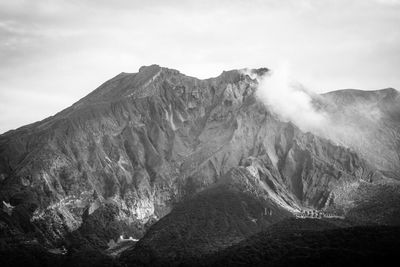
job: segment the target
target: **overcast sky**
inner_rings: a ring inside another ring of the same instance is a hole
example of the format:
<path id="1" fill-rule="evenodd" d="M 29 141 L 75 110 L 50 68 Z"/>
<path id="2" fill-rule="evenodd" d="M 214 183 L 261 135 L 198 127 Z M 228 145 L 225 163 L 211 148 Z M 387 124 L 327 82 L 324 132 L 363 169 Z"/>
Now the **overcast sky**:
<path id="1" fill-rule="evenodd" d="M 400 0 L 394 0 L 242 0 L 217 1 L 213 0 L 182 1 L 152 0 L 131 1 L 113 0 L 0 0 L 0 133 L 45 118 L 70 105 L 93 90 L 105 81 L 122 72 L 136 72 L 140 66 L 154 63 L 179 70 L 183 73 L 201 78 L 217 76 L 224 70 L 249 67 L 264 67 L 273 68 L 283 63 L 291 66 L 291 75 L 306 86 L 319 92 L 345 88 L 378 89 L 389 87 L 400 88 Z"/>

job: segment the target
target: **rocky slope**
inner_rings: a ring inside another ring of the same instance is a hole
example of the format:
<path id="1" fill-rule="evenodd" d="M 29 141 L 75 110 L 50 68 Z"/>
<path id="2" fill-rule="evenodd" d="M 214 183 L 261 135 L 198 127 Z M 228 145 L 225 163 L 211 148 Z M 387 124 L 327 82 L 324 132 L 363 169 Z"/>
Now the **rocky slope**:
<path id="1" fill-rule="evenodd" d="M 376 168 L 380 170 L 392 178 L 399 179 L 400 175 L 400 113 L 400 93 L 391 87 L 387 89 L 373 91 L 349 90 L 343 90 L 335 91 L 324 94 L 318 98 L 317 103 L 327 114 L 332 123 L 327 131 L 327 136 L 332 140 L 342 145 L 352 148 Z"/>
<path id="2" fill-rule="evenodd" d="M 0 135 L 0 200 L 4 202 L 0 223 L 2 238 L 7 241 L 21 239 L 38 240 L 48 246 L 73 246 L 77 238 L 104 250 L 109 239 L 116 239 L 120 235 L 142 237 L 151 224 L 168 214 L 179 203 L 188 203 L 195 196 L 194 206 L 206 196 L 214 197 L 215 188 L 197 196 L 196 194 L 217 183 L 222 183 L 232 169 L 241 173 L 234 180 L 257 179 L 256 195 L 244 196 L 224 190 L 231 200 L 249 202 L 251 215 L 266 205 L 286 213 L 305 208 L 329 209 L 341 214 L 353 207 L 354 201 L 347 193 L 357 191 L 361 184 L 385 183 L 386 179 L 368 153 L 362 153 L 358 145 L 344 147 L 309 133 L 303 133 L 293 124 L 281 121 L 277 115 L 270 112 L 254 95 L 257 85 L 254 75 L 263 75 L 268 69 L 252 70 L 250 76 L 239 70 L 223 72 L 219 77 L 203 80 L 186 76 L 177 71 L 153 65 L 140 68 L 138 73 L 121 73 L 70 107 L 47 119 Z M 398 142 L 397 131 L 379 141 Z M 251 223 L 240 212 L 237 217 L 247 226 Z M 234 240 L 244 239 L 247 234 L 232 234 Z M 397 119 L 398 110 L 390 109 L 391 118 Z M 251 234 L 261 229 L 259 225 L 247 231 Z M 178 207 L 166 220 L 175 214 L 181 214 Z M 332 101 L 336 106 L 343 105 L 339 100 Z M 153 228 L 148 235 L 158 231 Z M 225 202 L 216 196 L 216 201 Z M 322 105 L 328 110 L 329 104 Z"/>

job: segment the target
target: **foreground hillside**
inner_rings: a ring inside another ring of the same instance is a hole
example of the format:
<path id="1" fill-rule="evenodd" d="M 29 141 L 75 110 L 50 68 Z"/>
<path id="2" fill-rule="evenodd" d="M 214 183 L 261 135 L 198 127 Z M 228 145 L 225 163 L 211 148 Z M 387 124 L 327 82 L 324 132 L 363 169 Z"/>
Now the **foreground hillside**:
<path id="1" fill-rule="evenodd" d="M 381 226 L 337 228 L 328 225 L 320 225 L 315 221 L 299 220 L 295 221 L 291 220 L 275 225 L 266 231 L 260 233 L 238 244 L 204 259 L 204 266 L 378 266 L 395 262 L 398 257 L 398 249 L 400 245 L 400 227 Z"/>
<path id="2" fill-rule="evenodd" d="M 184 242 L 177 240 L 166 240 L 162 243 L 154 237 L 154 233 L 149 233 L 145 240 L 134 249 L 128 250 L 120 257 L 120 264 L 127 266 L 373 266 L 391 263 L 396 260 L 399 246 L 400 229 L 399 225 L 395 226 L 381 225 L 358 226 L 354 221 L 339 219 L 307 219 L 287 218 L 265 228 L 256 234 L 252 235 L 238 243 L 234 242 L 224 249 L 212 250 L 212 241 L 207 244 L 209 249 L 208 254 L 199 249 L 197 254 L 190 250 L 195 239 Z M 185 232 L 179 234 L 175 232 L 176 236 L 188 237 Z M 169 246 L 169 250 L 163 250 L 162 246 Z M 208 230 L 198 230 L 204 233 Z M 210 240 L 208 236 L 202 238 Z M 184 229 L 182 226 L 177 229 Z"/>
<path id="3" fill-rule="evenodd" d="M 185 246 L 181 246 L 181 255 L 169 255 L 169 257 L 160 257 L 163 252 L 155 252 L 150 257 L 137 254 L 142 261 L 135 261 L 123 254 L 121 264 L 128 266 L 378 266 L 384 264 L 390 264 L 396 261 L 400 242 L 400 226 L 355 226 L 352 222 L 335 219 L 297 219 L 293 218 L 283 220 L 240 242 L 224 249 L 204 255 L 200 253 L 196 255 L 186 254 Z M 136 253 L 140 253 L 143 248 L 136 249 Z M 126 252 L 134 254 L 135 250 Z"/>

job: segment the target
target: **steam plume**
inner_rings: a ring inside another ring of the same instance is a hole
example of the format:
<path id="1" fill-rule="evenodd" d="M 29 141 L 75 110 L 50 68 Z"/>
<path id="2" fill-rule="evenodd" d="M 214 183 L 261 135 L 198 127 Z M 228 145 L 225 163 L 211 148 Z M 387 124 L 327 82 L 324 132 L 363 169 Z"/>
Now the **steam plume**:
<path id="1" fill-rule="evenodd" d="M 324 113 L 315 109 L 312 104 L 312 100 L 309 94 L 304 87 L 294 81 L 290 76 L 289 68 L 285 65 L 282 65 L 272 71 L 261 77 L 259 77 L 259 87 L 256 94 L 272 112 L 276 113 L 283 121 L 290 121 L 300 128 L 303 131 L 308 131 L 316 133 L 319 133 L 322 125 L 326 124 L 328 120 Z"/>

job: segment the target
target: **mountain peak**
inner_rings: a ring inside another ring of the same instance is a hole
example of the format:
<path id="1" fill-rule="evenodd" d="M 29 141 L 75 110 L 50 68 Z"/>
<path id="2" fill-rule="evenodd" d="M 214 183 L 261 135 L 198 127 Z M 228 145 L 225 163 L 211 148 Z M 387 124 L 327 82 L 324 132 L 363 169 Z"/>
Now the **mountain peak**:
<path id="1" fill-rule="evenodd" d="M 156 64 L 151 64 L 153 65 L 145 66 L 141 66 L 139 69 L 139 73 L 157 72 L 162 68 L 160 66 Z"/>
<path id="2" fill-rule="evenodd" d="M 364 102 L 372 102 L 376 103 L 383 100 L 390 100 L 388 99 L 394 100 L 398 98 L 400 94 L 396 89 L 392 88 L 387 88 L 383 89 L 366 91 L 357 89 L 345 89 L 333 91 L 327 93 L 321 94 L 326 98 L 333 100 L 335 102 L 348 105 L 350 104 Z"/>
<path id="3" fill-rule="evenodd" d="M 251 69 L 250 72 L 259 76 L 262 76 L 271 70 L 265 67 L 261 67 L 263 68 Z"/>

